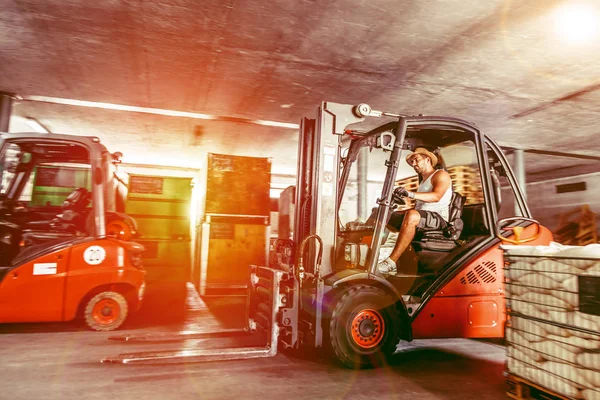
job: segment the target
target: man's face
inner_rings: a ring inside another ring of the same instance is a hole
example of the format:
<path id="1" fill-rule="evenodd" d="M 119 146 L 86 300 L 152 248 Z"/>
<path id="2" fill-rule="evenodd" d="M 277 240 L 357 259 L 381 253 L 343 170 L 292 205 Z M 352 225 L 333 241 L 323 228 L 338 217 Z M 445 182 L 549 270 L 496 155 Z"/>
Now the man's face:
<path id="1" fill-rule="evenodd" d="M 409 165 L 410 164 L 411 165 L 417 174 L 419 174 L 423 172 L 426 168 L 429 163 L 429 158 L 425 156 L 419 154 L 411 158 Z"/>

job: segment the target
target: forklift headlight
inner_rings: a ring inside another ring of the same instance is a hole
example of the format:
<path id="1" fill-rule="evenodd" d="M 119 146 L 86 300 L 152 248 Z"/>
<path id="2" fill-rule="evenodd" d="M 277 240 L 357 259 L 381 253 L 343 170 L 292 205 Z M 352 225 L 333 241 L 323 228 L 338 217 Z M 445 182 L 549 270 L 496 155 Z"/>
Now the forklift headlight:
<path id="1" fill-rule="evenodd" d="M 131 250 L 133 251 L 129 251 L 129 256 L 132 267 L 133 266 L 140 269 L 143 269 L 143 265 L 142 252 L 137 250 Z"/>

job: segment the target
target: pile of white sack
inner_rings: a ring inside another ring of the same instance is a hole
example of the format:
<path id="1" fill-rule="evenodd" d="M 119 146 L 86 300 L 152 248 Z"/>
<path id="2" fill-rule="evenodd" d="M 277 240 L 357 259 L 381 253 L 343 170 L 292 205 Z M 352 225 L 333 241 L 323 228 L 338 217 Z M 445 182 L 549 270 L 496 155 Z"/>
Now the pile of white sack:
<path id="1" fill-rule="evenodd" d="M 508 372 L 565 396 L 575 399 L 600 400 L 600 316 L 579 311 L 579 276 L 600 276 L 600 244 L 584 246 L 563 246 L 553 242 L 550 246 L 503 246 L 506 265 L 505 274 L 505 287 L 507 306 L 515 314 L 510 317 L 506 332 Z"/>

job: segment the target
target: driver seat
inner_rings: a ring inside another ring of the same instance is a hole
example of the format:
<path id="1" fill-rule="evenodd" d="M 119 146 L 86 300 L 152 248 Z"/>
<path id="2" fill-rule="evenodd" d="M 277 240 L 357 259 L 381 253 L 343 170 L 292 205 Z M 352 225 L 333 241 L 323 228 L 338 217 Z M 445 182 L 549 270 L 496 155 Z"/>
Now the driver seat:
<path id="1" fill-rule="evenodd" d="M 69 194 L 62 204 L 62 213 L 56 216 L 56 218 L 50 222 L 45 230 L 28 229 L 23 231 L 22 239 L 22 243 L 25 247 L 58 239 L 68 239 L 83 234 L 87 234 L 86 219 L 86 207 L 91 203 L 91 194 L 86 188 L 77 188 Z"/>
<path id="2" fill-rule="evenodd" d="M 461 218 L 466 197 L 457 192 L 453 191 L 449 207 L 449 217 L 447 226 L 443 230 L 418 232 L 412 244 L 416 251 L 423 250 L 441 252 L 448 252 L 456 248 L 458 245 L 457 241 L 461 234 L 464 227 L 464 223 Z"/>

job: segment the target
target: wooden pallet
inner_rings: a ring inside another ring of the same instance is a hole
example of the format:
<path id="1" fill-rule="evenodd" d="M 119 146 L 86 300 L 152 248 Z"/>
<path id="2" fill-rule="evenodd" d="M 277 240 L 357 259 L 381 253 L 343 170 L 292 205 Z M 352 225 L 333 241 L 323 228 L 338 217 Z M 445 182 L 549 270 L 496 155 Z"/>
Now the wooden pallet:
<path id="1" fill-rule="evenodd" d="M 507 377 L 506 381 L 509 387 L 506 393 L 509 398 L 520 400 L 574 400 L 570 398 L 559 394 L 525 379 L 509 374 Z"/>
<path id="2" fill-rule="evenodd" d="M 561 244 L 583 246 L 589 244 L 598 242 L 596 219 L 596 215 L 587 204 L 579 207 L 573 210 L 559 214 L 559 222 L 558 227 L 554 233 L 555 240 Z"/>
<path id="3" fill-rule="evenodd" d="M 451 174 L 456 173 L 456 174 L 465 173 L 477 173 L 477 168 L 475 168 L 471 166 L 462 165 L 458 165 L 458 166 L 449 167 L 447 171 Z"/>

